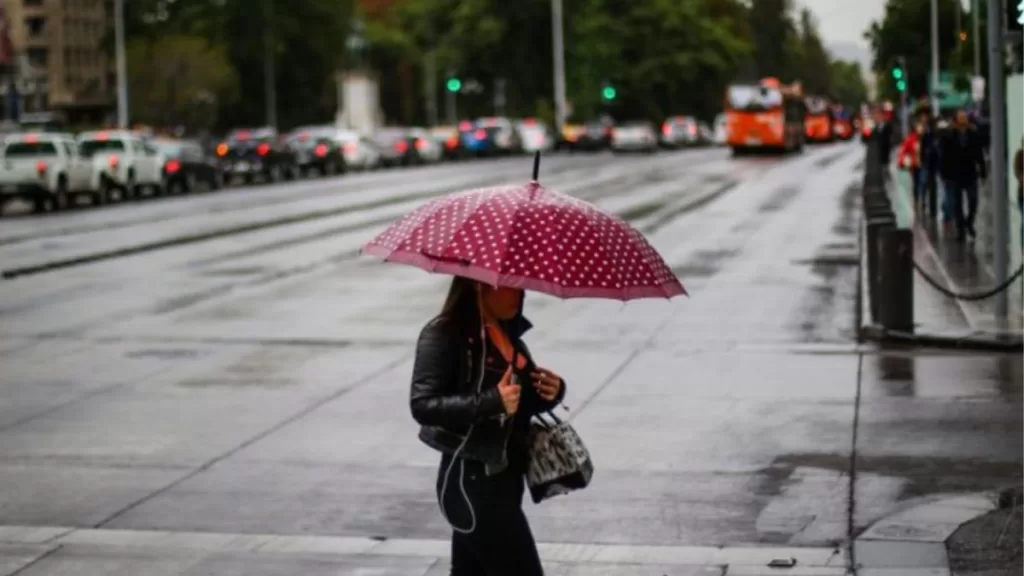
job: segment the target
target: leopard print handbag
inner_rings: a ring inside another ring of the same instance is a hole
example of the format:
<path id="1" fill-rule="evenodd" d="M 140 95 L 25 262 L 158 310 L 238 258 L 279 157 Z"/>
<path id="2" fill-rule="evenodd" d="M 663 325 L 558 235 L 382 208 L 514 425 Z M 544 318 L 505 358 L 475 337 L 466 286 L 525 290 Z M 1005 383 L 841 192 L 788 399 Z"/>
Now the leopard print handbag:
<path id="1" fill-rule="evenodd" d="M 590 483 L 594 470 L 592 460 L 582 440 L 573 427 L 552 412 L 540 413 L 532 420 L 528 439 L 529 457 L 526 479 L 534 504 L 556 496 L 584 488 Z"/>

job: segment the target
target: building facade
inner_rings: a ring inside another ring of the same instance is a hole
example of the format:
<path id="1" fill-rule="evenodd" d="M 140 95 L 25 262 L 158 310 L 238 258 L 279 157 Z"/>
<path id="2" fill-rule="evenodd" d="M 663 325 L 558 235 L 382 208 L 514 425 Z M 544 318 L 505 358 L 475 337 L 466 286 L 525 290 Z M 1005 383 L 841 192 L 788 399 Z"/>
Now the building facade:
<path id="1" fill-rule="evenodd" d="M 113 0 L 2 0 L 6 18 L 7 28 L 15 55 L 14 73 L 21 103 L 20 109 L 26 112 L 49 111 L 63 112 L 72 123 L 103 121 L 111 113 L 115 100 L 115 78 L 113 60 L 102 44 L 113 26 Z"/>

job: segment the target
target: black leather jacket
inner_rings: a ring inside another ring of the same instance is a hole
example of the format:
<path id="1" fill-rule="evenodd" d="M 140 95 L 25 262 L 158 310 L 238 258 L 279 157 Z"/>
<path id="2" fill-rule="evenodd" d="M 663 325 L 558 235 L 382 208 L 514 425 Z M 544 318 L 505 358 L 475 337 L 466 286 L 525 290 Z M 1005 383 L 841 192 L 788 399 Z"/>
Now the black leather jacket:
<path id="1" fill-rule="evenodd" d="M 476 389 L 483 367 L 486 342 L 481 341 L 479 319 L 468 322 L 436 317 L 423 328 L 417 343 L 410 395 L 410 406 L 413 417 L 422 426 L 418 437 L 429 446 L 444 453 L 455 453 L 472 425 L 472 433 L 459 456 L 499 467 L 508 464 L 508 444 L 512 423 L 505 415 L 504 406 L 494 382 L 485 383 L 480 391 Z M 524 381 L 516 418 L 529 417 L 538 412 L 552 409 L 563 399 L 566 387 L 564 380 L 556 400 L 549 402 L 541 399 L 530 383 Z M 515 348 L 527 357 L 529 369 L 533 367 L 532 359 L 521 337 L 532 325 L 521 315 L 505 324 L 505 329 Z"/>

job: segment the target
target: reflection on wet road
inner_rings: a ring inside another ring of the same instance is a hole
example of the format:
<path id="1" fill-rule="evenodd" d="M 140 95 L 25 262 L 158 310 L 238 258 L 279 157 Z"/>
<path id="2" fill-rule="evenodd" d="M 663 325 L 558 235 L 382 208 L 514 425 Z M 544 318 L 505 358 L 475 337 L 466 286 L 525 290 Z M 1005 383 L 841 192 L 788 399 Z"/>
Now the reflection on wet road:
<path id="1" fill-rule="evenodd" d="M 406 400 L 412 345 L 420 327 L 440 306 L 446 279 L 358 258 L 357 246 L 427 196 L 468 186 L 526 181 L 530 160 L 507 159 L 224 192 L 44 219 L 16 218 L 0 233 L 0 268 L 45 268 L 0 284 L 0 524 L 254 533 L 444 538 L 448 532 L 432 494 L 438 457 L 418 442 Z M 571 387 L 566 402 L 598 465 L 595 483 L 586 491 L 528 509 L 539 541 L 693 545 L 764 543 L 824 545 L 846 538 L 854 410 L 859 401 L 854 525 L 863 526 L 918 497 L 1003 487 L 1021 481 L 1021 358 L 868 350 L 855 346 L 857 193 L 862 147 L 837 144 L 787 159 L 733 158 L 716 149 L 644 157 L 560 156 L 545 161 L 540 181 L 618 212 L 646 231 L 692 294 L 687 300 L 623 303 L 527 297 L 528 312 L 537 327 L 527 338 L 542 364 L 562 373 Z M 106 254 L 94 260 L 46 271 L 46 263 Z M 116 252 L 146 243 L 153 246 L 130 256 Z"/>

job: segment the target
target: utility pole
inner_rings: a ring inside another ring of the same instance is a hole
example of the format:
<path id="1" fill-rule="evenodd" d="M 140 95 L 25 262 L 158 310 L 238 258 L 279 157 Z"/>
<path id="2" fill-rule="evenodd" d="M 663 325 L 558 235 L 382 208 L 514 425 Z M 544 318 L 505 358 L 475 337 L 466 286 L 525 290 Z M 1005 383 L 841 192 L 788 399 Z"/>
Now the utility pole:
<path id="1" fill-rule="evenodd" d="M 273 22 L 274 17 L 273 6 L 274 0 L 264 0 L 264 59 L 265 103 L 266 109 L 265 114 L 267 126 L 277 129 L 276 90 L 276 84 L 274 58 L 275 54 L 274 45 Z"/>
<path id="2" fill-rule="evenodd" d="M 457 123 L 456 108 L 456 98 L 457 92 L 449 89 L 448 90 L 446 85 L 446 114 L 448 125 L 454 125 Z M 449 69 L 446 74 L 446 78 L 452 78 L 455 74 L 454 70 Z"/>
<path id="3" fill-rule="evenodd" d="M 939 100 L 936 94 L 939 81 L 939 53 L 938 30 L 938 0 L 931 0 L 931 78 L 929 82 L 928 91 L 930 101 L 932 105 L 932 112 L 933 116 L 937 117 L 939 113 Z"/>
<path id="4" fill-rule="evenodd" d="M 972 0 L 972 33 L 973 55 L 973 62 L 974 76 L 979 78 L 982 74 L 981 67 L 981 42 L 979 30 L 979 24 L 980 0 Z"/>
<path id="5" fill-rule="evenodd" d="M 426 54 L 424 71 L 425 75 L 426 107 L 426 111 L 427 121 L 429 125 L 434 126 L 438 125 L 437 79 L 436 62 L 436 53 L 432 46 Z"/>
<path id="6" fill-rule="evenodd" d="M 994 271 L 997 282 L 1002 282 L 1008 277 L 1009 253 L 1009 203 L 1007 183 L 1007 129 L 1005 80 L 1003 72 L 1004 56 L 1003 19 L 1004 15 L 1001 0 L 988 0 L 987 26 L 988 30 L 988 92 L 990 107 L 990 146 L 991 158 L 989 174 L 990 193 L 993 199 L 994 228 Z M 997 322 L 1004 323 L 1008 320 L 1008 290 L 1002 290 L 995 297 L 995 313 Z"/>
<path id="7" fill-rule="evenodd" d="M 556 129 L 560 134 L 566 122 L 566 95 L 564 53 L 562 0 L 551 0 L 553 39 L 554 81 L 555 95 Z"/>
<path id="8" fill-rule="evenodd" d="M 117 95 L 117 120 L 119 129 L 127 129 L 129 125 L 128 110 L 128 99 L 124 20 L 124 0 L 115 0 L 114 8 L 115 30 L 115 44 Z"/>

